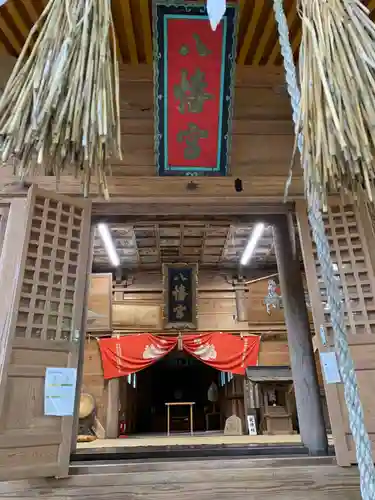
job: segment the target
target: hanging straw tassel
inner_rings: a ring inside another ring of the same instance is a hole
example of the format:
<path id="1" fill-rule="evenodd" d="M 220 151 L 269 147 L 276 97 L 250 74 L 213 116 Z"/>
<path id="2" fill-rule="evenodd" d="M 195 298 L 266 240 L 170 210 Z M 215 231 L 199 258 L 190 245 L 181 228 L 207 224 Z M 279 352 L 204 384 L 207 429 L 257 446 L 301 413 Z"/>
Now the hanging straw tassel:
<path id="1" fill-rule="evenodd" d="M 352 193 L 356 197 L 364 192 L 368 200 L 373 201 L 375 173 L 374 155 L 375 139 L 375 26 L 369 18 L 369 10 L 358 0 L 299 0 L 299 10 L 302 21 L 302 34 L 300 63 L 301 111 L 297 128 L 297 135 L 300 131 L 304 139 L 302 156 L 307 194 L 310 198 L 312 186 L 319 186 L 321 190 L 321 203 L 326 206 L 326 198 L 329 193 L 341 191 Z"/>
<path id="2" fill-rule="evenodd" d="M 90 184 L 94 178 L 100 194 L 109 197 L 106 176 L 110 172 L 109 161 L 111 157 L 121 158 L 119 106 L 119 73 L 115 47 L 111 47 L 110 35 L 115 45 L 115 36 L 111 8 L 111 0 L 50 0 L 41 17 L 31 31 L 0 100 L 0 153 L 3 164 L 15 159 L 15 173 L 22 178 L 37 175 L 55 175 L 58 182 L 61 175 L 74 173 L 81 176 L 84 196 L 88 196 Z M 33 38 L 38 29 L 40 33 L 34 45 Z"/>

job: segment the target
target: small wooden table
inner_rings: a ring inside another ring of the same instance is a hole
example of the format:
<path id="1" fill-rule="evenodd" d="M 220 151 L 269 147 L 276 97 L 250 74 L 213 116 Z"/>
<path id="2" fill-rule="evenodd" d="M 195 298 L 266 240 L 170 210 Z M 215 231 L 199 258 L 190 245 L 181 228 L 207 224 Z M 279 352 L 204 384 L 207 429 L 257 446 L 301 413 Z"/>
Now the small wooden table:
<path id="1" fill-rule="evenodd" d="M 192 436 L 194 431 L 193 418 L 193 408 L 195 404 L 195 402 L 171 402 L 169 403 L 165 403 L 165 404 L 167 408 L 167 435 L 170 436 L 170 407 L 173 406 L 189 406 L 190 408 L 190 432 Z"/>

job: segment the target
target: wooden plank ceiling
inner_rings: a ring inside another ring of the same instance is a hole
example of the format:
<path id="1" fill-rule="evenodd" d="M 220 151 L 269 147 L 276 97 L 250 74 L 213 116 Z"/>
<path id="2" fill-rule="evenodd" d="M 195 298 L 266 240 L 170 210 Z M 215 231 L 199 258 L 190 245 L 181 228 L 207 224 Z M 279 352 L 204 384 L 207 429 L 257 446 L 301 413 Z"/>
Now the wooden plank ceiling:
<path id="1" fill-rule="evenodd" d="M 239 0 L 240 18 L 238 36 L 237 62 L 241 65 L 281 65 L 282 61 L 272 5 L 272 1 L 256 0 Z M 152 64 L 152 35 L 151 8 L 152 0 L 112 0 L 112 8 L 115 22 L 118 41 L 118 53 L 123 63 L 138 64 Z M 29 31 L 40 15 L 48 0 L 8 0 L 0 9 L 0 51 L 4 51 L 13 56 L 18 56 Z M 294 55 L 297 56 L 298 49 L 301 37 L 301 24 L 297 13 L 295 0 L 284 0 L 284 4 L 287 15 Z M 368 4 L 373 16 L 375 7 L 375 0 L 365 0 L 364 4 Z"/>
<path id="2" fill-rule="evenodd" d="M 161 264 L 173 262 L 198 263 L 200 267 L 211 268 L 225 268 L 234 269 L 238 268 L 241 256 L 252 232 L 254 223 L 240 224 L 233 225 L 229 222 L 211 222 L 167 221 L 165 222 L 144 222 L 131 225 L 125 224 L 109 224 L 109 228 L 119 256 L 122 268 L 131 269 L 159 269 Z M 255 250 L 249 265 L 250 268 L 274 268 L 276 264 L 273 241 L 272 227 L 268 226 L 265 230 Z M 97 230 L 94 242 L 94 259 L 93 266 L 95 271 L 107 271 L 110 266 L 107 254 Z"/>

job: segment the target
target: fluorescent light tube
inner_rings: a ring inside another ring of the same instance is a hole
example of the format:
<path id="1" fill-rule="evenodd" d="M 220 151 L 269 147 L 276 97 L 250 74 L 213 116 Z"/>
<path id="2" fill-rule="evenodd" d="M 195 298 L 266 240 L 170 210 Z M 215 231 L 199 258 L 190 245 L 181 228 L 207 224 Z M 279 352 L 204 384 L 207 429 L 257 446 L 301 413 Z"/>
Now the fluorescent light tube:
<path id="1" fill-rule="evenodd" d="M 118 255 L 112 238 L 109 229 L 107 225 L 103 223 L 98 223 L 98 230 L 106 251 L 109 259 L 111 263 L 114 267 L 118 267 L 120 264 L 120 260 Z"/>
<path id="2" fill-rule="evenodd" d="M 262 235 L 265 228 L 265 226 L 263 223 L 259 223 L 255 225 L 246 247 L 241 258 L 240 265 L 244 266 L 248 264 L 256 247 L 258 242 Z"/>

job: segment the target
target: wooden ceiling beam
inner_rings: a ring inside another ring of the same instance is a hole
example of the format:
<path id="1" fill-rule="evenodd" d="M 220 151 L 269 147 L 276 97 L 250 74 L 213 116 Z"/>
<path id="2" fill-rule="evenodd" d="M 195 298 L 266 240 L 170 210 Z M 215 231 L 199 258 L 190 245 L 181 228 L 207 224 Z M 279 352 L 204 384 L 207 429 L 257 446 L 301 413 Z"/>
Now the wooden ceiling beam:
<path id="1" fill-rule="evenodd" d="M 161 262 L 162 262 L 162 256 L 160 239 L 160 226 L 157 222 L 155 225 L 154 223 L 154 228 L 156 243 L 157 252 L 158 256 L 158 261 Z M 140 259 L 139 257 L 139 261 L 140 263 Z"/>
<path id="2" fill-rule="evenodd" d="M 184 255 L 184 226 L 185 228 L 184 223 L 181 223 L 180 226 L 180 239 L 179 252 L 179 256 L 181 259 Z"/>
<path id="3" fill-rule="evenodd" d="M 257 27 L 261 16 L 263 4 L 263 0 L 254 0 L 254 7 L 252 12 L 250 21 L 248 25 L 244 40 L 238 57 L 238 64 L 244 65 Z"/>
<path id="4" fill-rule="evenodd" d="M 144 50 L 145 62 L 150 66 L 153 60 L 152 21 L 149 6 L 149 0 L 139 0 L 139 10 L 135 18 L 132 15 L 130 0 L 113 0 L 113 10 L 118 38 L 116 45 L 117 54 L 121 53 L 120 61 L 129 59 L 131 64 L 138 65 L 139 59 L 137 43 L 141 43 Z M 0 9 L 0 52 L 3 50 L 15 57 L 21 52 L 23 43 L 28 34 L 30 20 L 34 25 L 46 5 L 47 0 L 9 0 Z M 270 38 L 273 34 L 274 25 L 273 12 L 271 7 L 251 64 L 258 67 L 263 60 L 269 66 L 280 64 L 280 46 L 278 40 L 274 45 L 268 58 L 264 52 L 270 42 Z M 246 65 L 254 38 L 259 30 L 259 24 L 262 19 L 262 14 L 264 2 L 260 0 L 253 0 L 254 5 L 245 32 L 243 42 L 239 48 L 238 65 Z M 296 0 L 287 13 L 288 26 L 293 29 L 292 46 L 293 54 L 296 55 L 301 41 L 301 27 L 296 25 L 298 16 L 296 5 Z M 238 26 L 243 27 L 244 19 L 248 17 L 250 2 L 246 0 L 238 0 Z M 142 28 L 142 39 L 137 40 L 134 22 L 139 18 Z M 369 0 L 367 7 L 373 18 L 375 8 L 375 0 Z"/>
<path id="5" fill-rule="evenodd" d="M 229 245 L 232 243 L 233 236 L 232 234 L 233 230 L 233 226 L 231 223 L 228 228 L 226 237 L 225 242 L 223 246 L 219 261 L 220 262 L 224 260 L 225 260 L 224 257 Z"/>
<path id="6" fill-rule="evenodd" d="M 136 43 L 135 33 L 134 31 L 132 15 L 131 16 L 130 0 L 120 0 L 118 3 L 122 16 L 123 21 L 122 26 L 125 32 L 127 43 L 127 47 L 129 54 L 131 64 L 137 65 L 139 61 L 138 62 L 138 57 Z"/>
<path id="7" fill-rule="evenodd" d="M 202 263 L 203 263 L 205 252 L 206 245 L 207 239 L 208 234 L 209 224 L 205 224 L 204 229 L 202 235 L 200 251 L 200 259 Z"/>
<path id="8" fill-rule="evenodd" d="M 141 258 L 139 250 L 138 243 L 135 232 L 135 226 L 133 223 L 131 226 L 130 224 L 129 232 L 131 232 L 131 236 L 130 238 L 133 245 L 134 245 L 136 257 L 136 263 L 137 265 L 141 265 Z M 119 220 L 118 224 L 124 224 L 128 226 L 129 227 L 128 221 L 124 221 L 123 217 L 120 222 Z M 109 222 L 113 224 L 113 221 Z M 125 263 L 122 263 L 123 267 Z"/>
<path id="9" fill-rule="evenodd" d="M 36 23 L 40 16 L 40 14 L 36 8 L 34 2 L 31 0 L 27 0 L 23 2 L 23 5 L 34 25 Z M 45 7 L 45 1 L 43 0 L 42 5 L 43 3 L 43 7 L 43 11 Z"/>
<path id="10" fill-rule="evenodd" d="M 243 13 L 245 2 L 246 4 L 246 0 L 239 0 L 238 14 L 239 18 L 240 19 Z"/>
<path id="11" fill-rule="evenodd" d="M 147 64 L 152 64 L 153 60 L 153 47 L 151 25 L 151 20 L 150 16 L 148 0 L 140 0 L 140 10 L 142 22 L 143 39 L 146 61 Z"/>
<path id="12" fill-rule="evenodd" d="M 252 63 L 256 66 L 258 66 L 264 54 L 266 46 L 273 33 L 275 26 L 275 21 L 274 14 L 272 9 L 270 9 L 267 20 L 266 24 L 263 31 L 255 53 Z"/>
<path id="13" fill-rule="evenodd" d="M 5 38 L 9 47 L 11 47 L 12 51 L 11 55 L 17 55 L 22 51 L 23 45 L 21 41 L 17 37 L 13 31 L 9 26 L 4 17 L 4 15 L 0 15 L 0 30 Z M 7 4 L 2 7 L 2 12 L 7 12 Z"/>
<path id="14" fill-rule="evenodd" d="M 30 30 L 30 28 L 26 23 L 22 17 L 18 9 L 18 2 L 17 5 L 14 1 L 10 1 L 5 4 L 5 7 L 8 13 L 12 19 L 18 30 L 22 36 L 23 37 L 23 41 L 22 45 L 23 45 L 27 38 Z"/>
<path id="15" fill-rule="evenodd" d="M 35 25 L 41 16 L 41 15 L 45 9 L 47 2 L 47 0 L 41 0 L 38 4 L 41 8 L 38 10 L 33 0 L 24 0 L 22 4 L 24 9 L 31 21 L 33 26 Z M 39 29 L 34 34 L 34 35 L 33 39 L 35 43 L 36 41 L 39 36 L 42 26 L 42 24 Z"/>
<path id="16" fill-rule="evenodd" d="M 294 57 L 299 49 L 302 37 L 302 31 L 303 30 L 299 29 L 296 34 L 292 41 L 292 52 Z"/>
<path id="17" fill-rule="evenodd" d="M 299 27 L 297 30 L 295 34 L 295 35 L 291 41 L 292 47 L 292 52 L 294 56 L 296 55 L 300 45 L 302 37 L 302 30 L 301 21 Z M 288 21 L 288 25 L 291 29 L 295 21 L 295 20 L 298 16 L 297 6 L 295 5 L 294 4 L 291 14 L 295 13 L 293 17 L 292 15 L 289 23 Z"/>
<path id="18" fill-rule="evenodd" d="M 246 0 L 238 0 L 237 20 L 237 34 L 238 34 L 244 10 L 244 5 L 245 7 Z"/>

